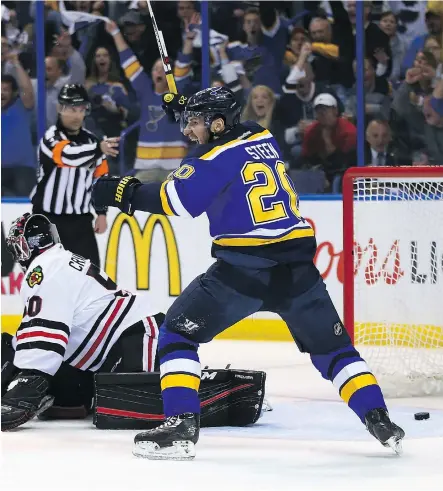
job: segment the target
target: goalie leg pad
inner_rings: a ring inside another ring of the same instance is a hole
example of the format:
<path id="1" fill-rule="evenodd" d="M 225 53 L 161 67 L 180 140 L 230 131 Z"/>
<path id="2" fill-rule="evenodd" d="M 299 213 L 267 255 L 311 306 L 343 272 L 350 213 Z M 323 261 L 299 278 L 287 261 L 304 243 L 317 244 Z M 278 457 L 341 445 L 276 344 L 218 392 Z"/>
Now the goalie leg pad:
<path id="1" fill-rule="evenodd" d="M 111 374 L 97 373 L 95 377 L 95 394 L 94 423 L 98 429 L 132 429 L 137 430 L 150 429 L 155 427 L 164 420 L 163 407 L 160 385 L 160 377 L 158 373 Z M 202 378 L 199 392 L 201 403 L 201 427 L 238 426 L 244 426 L 254 424 L 260 416 L 264 398 L 266 374 L 262 372 L 245 370 L 205 369 L 202 373 Z"/>

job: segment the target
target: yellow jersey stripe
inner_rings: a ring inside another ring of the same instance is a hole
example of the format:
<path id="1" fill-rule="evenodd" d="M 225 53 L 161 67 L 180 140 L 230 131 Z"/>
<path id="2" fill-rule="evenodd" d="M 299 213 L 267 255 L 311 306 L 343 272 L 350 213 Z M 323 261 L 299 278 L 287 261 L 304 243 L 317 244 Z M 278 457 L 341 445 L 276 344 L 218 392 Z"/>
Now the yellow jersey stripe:
<path id="1" fill-rule="evenodd" d="M 267 245 L 288 240 L 297 238 L 310 237 L 314 237 L 314 230 L 311 228 L 307 229 L 296 229 L 281 237 L 265 237 L 267 238 L 259 237 L 244 236 L 236 237 L 227 237 L 219 239 L 214 240 L 213 242 L 218 245 L 225 246 L 258 246 Z"/>
<path id="2" fill-rule="evenodd" d="M 340 395 L 345 402 L 348 403 L 350 399 L 358 390 L 371 385 L 377 385 L 377 381 L 374 376 L 375 375 L 369 374 L 362 374 L 364 375 L 357 376 L 348 381 L 343 387 L 340 392 Z"/>
<path id="3" fill-rule="evenodd" d="M 161 147 L 152 147 L 138 146 L 136 154 L 137 158 L 146 159 L 178 159 L 182 160 L 185 156 L 187 151 L 185 146 L 181 146 Z"/>
<path id="4" fill-rule="evenodd" d="M 125 68 L 124 71 L 125 74 L 128 79 L 130 79 L 135 72 L 141 68 L 141 66 L 138 60 L 136 60 Z"/>
<path id="5" fill-rule="evenodd" d="M 166 215 L 172 216 L 175 215 L 170 206 L 169 203 L 166 191 L 166 186 L 169 181 L 164 181 L 161 186 L 160 193 L 160 195 L 162 207 Z"/>
<path id="6" fill-rule="evenodd" d="M 211 150 L 199 158 L 204 160 L 208 159 L 216 153 L 222 150 L 222 152 L 236 145 L 240 142 L 252 141 L 256 139 L 260 138 L 266 135 L 270 134 L 269 130 L 264 130 L 264 131 L 253 135 L 245 139 L 235 139 L 225 144 L 215 147 Z"/>
<path id="7" fill-rule="evenodd" d="M 184 374 L 173 374 L 164 376 L 161 380 L 161 389 L 162 391 L 168 388 L 179 387 L 189 388 L 198 391 L 200 383 L 200 378 L 196 376 Z"/>

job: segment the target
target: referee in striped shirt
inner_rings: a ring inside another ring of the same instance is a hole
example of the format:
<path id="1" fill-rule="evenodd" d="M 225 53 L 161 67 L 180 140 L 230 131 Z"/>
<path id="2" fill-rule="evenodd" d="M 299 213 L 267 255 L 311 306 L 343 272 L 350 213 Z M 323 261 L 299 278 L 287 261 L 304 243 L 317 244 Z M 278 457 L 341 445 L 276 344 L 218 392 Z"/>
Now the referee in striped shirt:
<path id="1" fill-rule="evenodd" d="M 106 212 L 99 211 L 93 228 L 92 226 L 93 216 L 91 212 L 91 190 L 94 179 L 108 173 L 108 165 L 105 156 L 118 156 L 119 137 L 109 138 L 100 142 L 94 134 L 83 128 L 84 120 L 90 109 L 90 105 L 87 93 L 83 85 L 69 84 L 62 87 L 58 97 L 58 119 L 56 124 L 47 130 L 38 148 L 39 168 L 38 183 L 32 195 L 33 213 L 41 213 L 57 226 L 61 241 L 65 248 L 90 260 L 99 266 L 100 262 L 97 243 L 94 232 L 103 234 L 107 229 Z"/>

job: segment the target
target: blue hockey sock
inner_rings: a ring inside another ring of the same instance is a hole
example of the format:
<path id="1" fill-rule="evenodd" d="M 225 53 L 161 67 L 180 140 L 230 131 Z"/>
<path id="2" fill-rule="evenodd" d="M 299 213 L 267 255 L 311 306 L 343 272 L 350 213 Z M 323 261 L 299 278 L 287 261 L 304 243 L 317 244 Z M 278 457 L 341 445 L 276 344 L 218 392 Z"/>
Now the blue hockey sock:
<path id="1" fill-rule="evenodd" d="M 384 398 L 376 379 L 368 366 L 354 347 L 350 345 L 346 347 L 327 354 L 319 355 L 311 355 L 312 362 L 317 369 L 325 379 L 330 380 L 337 389 L 341 397 L 356 414 L 364 424 L 367 412 L 373 409 L 380 408 L 386 409 Z"/>
<path id="2" fill-rule="evenodd" d="M 165 417 L 181 414 L 187 412 L 196 413 L 200 413 L 200 402 L 198 394 L 200 382 L 201 369 L 197 350 L 199 345 L 178 334 L 169 331 L 164 324 L 160 327 L 158 349 L 160 365 L 161 386 Z"/>

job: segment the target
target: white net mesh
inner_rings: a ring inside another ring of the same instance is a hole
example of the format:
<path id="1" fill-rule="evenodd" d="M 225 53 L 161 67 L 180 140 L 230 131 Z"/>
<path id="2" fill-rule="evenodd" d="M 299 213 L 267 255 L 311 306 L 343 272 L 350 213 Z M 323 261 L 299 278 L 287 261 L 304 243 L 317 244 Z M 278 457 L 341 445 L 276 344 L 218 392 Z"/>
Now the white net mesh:
<path id="1" fill-rule="evenodd" d="M 387 396 L 396 397 L 443 393 L 443 171 L 441 178 L 408 177 L 382 178 L 354 178 L 353 184 L 354 270 L 354 334 L 355 344 L 372 369 Z"/>

